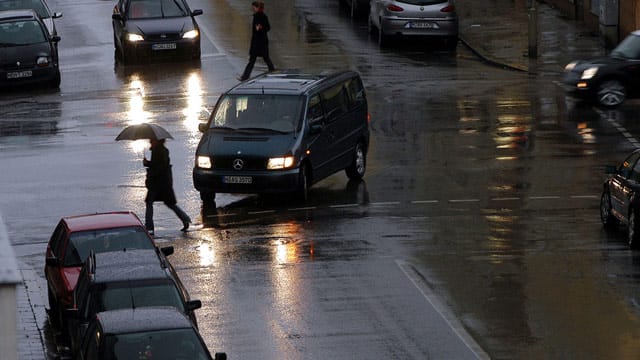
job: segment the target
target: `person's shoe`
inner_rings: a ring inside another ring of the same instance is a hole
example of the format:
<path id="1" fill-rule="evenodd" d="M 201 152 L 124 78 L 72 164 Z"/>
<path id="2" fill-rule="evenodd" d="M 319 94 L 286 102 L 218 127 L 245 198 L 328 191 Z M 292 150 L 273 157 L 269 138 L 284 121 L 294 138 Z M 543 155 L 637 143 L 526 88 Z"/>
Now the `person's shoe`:
<path id="1" fill-rule="evenodd" d="M 188 221 L 183 221 L 183 228 L 182 226 L 181 231 L 185 232 L 186 231 L 187 231 L 191 222 L 191 220 L 186 220 Z"/>

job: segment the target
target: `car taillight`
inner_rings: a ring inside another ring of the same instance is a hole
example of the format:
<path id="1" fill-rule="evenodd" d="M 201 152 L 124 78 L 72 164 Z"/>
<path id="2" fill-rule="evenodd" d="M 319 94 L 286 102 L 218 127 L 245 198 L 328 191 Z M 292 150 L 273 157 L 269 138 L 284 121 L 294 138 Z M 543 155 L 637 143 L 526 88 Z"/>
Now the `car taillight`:
<path id="1" fill-rule="evenodd" d="M 371 119 L 371 117 L 370 113 L 367 113 L 367 123 L 370 123 Z"/>
<path id="2" fill-rule="evenodd" d="M 453 12 L 455 11 L 455 7 L 453 5 L 449 5 L 439 10 L 442 12 Z"/>
<path id="3" fill-rule="evenodd" d="M 392 4 L 388 6 L 387 5 L 387 10 L 395 12 L 400 12 L 404 10 L 404 9 L 399 6 Z"/>

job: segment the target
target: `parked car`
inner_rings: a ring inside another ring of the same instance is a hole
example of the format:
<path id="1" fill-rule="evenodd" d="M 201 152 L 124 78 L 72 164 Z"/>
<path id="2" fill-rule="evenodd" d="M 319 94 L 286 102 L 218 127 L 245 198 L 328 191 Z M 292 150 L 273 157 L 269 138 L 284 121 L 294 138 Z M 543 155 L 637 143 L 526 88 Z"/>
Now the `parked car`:
<path id="1" fill-rule="evenodd" d="M 172 246 L 159 249 L 135 213 L 122 211 L 63 217 L 59 222 L 50 238 L 46 251 L 44 274 L 46 278 L 51 321 L 64 327 L 63 312 L 72 305 L 72 297 L 83 262 L 89 255 L 91 251 L 98 253 L 113 251 L 144 249 L 150 249 L 156 251 L 159 257 L 170 255 L 174 251 Z"/>
<path id="2" fill-rule="evenodd" d="M 123 63 L 135 62 L 147 58 L 166 58 L 185 57 L 189 59 L 199 60 L 201 55 L 200 30 L 194 17 L 203 14 L 201 9 L 191 11 L 185 0 L 119 0 L 113 10 L 112 21 L 114 45 Z"/>
<path id="3" fill-rule="evenodd" d="M 98 313 L 89 324 L 87 334 L 84 338 L 77 359 L 84 360 L 150 359 L 193 360 L 226 360 L 226 353 L 216 353 L 213 359 L 201 336 L 187 317 L 174 308 L 168 307 L 146 307 L 148 308 L 122 309 Z"/>
<path id="4" fill-rule="evenodd" d="M 69 337 L 74 351 L 79 347 L 88 323 L 98 312 L 128 308 L 137 308 L 153 306 L 167 306 L 174 307 L 189 317 L 197 329 L 197 320 L 194 311 L 201 307 L 201 302 L 197 300 L 191 300 L 187 290 L 181 281 L 172 265 L 164 258 L 159 258 L 154 250 L 128 250 L 100 253 L 96 254 L 92 252 L 85 262 L 80 272 L 76 287 L 73 294 L 73 302 L 71 308 L 66 310 Z"/>
<path id="5" fill-rule="evenodd" d="M 213 201 L 216 193 L 285 193 L 296 194 L 299 199 L 306 200 L 308 187 L 326 177 L 344 169 L 350 179 L 359 179 L 364 176 L 369 142 L 369 116 L 364 86 L 358 73 L 351 71 L 342 71 L 337 73 L 316 75 L 291 72 L 273 72 L 254 78 L 235 86 L 220 97 L 207 123 L 200 124 L 199 128 L 203 135 L 196 151 L 196 161 L 193 173 L 194 184 L 204 202 Z"/>
<path id="6" fill-rule="evenodd" d="M 607 55 L 586 60 L 579 60 L 573 61 L 566 65 L 563 80 L 566 91 L 577 98 L 593 102 L 605 107 L 613 107 L 621 105 L 628 98 L 638 97 L 640 93 L 640 30 L 636 30 L 630 34 Z"/>
<path id="7" fill-rule="evenodd" d="M 604 182 L 600 205 L 600 212 L 601 220 L 605 228 L 610 229 L 616 228 L 621 224 L 626 225 L 628 245 L 632 248 L 640 247 L 640 149 L 637 149 L 625 158 L 618 166 L 606 166 L 606 173 L 609 175 Z"/>
<path id="8" fill-rule="evenodd" d="M 8 10 L 0 12 L 0 87 L 4 88 L 39 83 L 44 83 L 53 88 L 58 88 L 61 81 L 58 58 L 57 44 L 60 40 L 59 36 L 51 35 L 42 21 L 33 10 Z"/>
<path id="9" fill-rule="evenodd" d="M 458 42 L 459 24 L 459 18 L 453 0 L 371 0 L 368 22 L 370 33 L 377 32 L 379 45 L 384 47 L 392 37 L 433 37 L 443 39 L 448 47 L 455 48 Z"/>
<path id="10" fill-rule="evenodd" d="M 350 16 L 353 17 L 359 14 L 366 14 L 369 10 L 369 5 L 370 0 L 339 0 L 340 3 L 348 8 L 350 12 Z"/>
<path id="11" fill-rule="evenodd" d="M 63 16 L 62 12 L 52 12 L 45 0 L 0 0 L 0 11 L 11 10 L 30 9 L 34 10 L 45 24 L 51 36 L 55 36 L 58 35 L 54 20 Z"/>

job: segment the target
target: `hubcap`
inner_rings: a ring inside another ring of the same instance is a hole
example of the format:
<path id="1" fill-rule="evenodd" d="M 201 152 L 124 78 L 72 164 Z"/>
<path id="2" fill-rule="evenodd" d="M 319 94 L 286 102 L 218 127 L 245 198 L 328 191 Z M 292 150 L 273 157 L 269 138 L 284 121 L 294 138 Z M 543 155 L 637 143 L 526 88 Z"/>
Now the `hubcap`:
<path id="1" fill-rule="evenodd" d="M 600 103 L 607 106 L 615 106 L 620 104 L 624 101 L 625 97 L 625 90 L 623 85 L 615 81 L 604 83 L 598 94 Z"/>

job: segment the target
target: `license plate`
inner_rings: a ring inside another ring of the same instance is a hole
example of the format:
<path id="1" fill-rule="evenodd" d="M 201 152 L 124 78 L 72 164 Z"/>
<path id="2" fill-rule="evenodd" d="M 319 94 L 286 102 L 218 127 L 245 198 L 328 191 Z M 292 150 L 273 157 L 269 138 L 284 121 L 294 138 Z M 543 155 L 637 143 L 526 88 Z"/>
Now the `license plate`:
<path id="1" fill-rule="evenodd" d="M 413 22 L 408 24 L 410 28 L 427 29 L 437 28 L 437 25 L 433 23 L 427 22 Z"/>
<path id="2" fill-rule="evenodd" d="M 224 176 L 223 179 L 223 183 L 230 184 L 251 184 L 252 182 L 252 177 L 246 176 Z"/>
<path id="3" fill-rule="evenodd" d="M 161 43 L 159 44 L 153 44 L 152 46 L 152 50 L 172 50 L 177 48 L 176 43 Z"/>
<path id="4" fill-rule="evenodd" d="M 30 70 L 25 70 L 27 71 L 9 72 L 7 74 L 7 79 L 14 79 L 21 78 L 32 77 L 32 71 Z"/>

